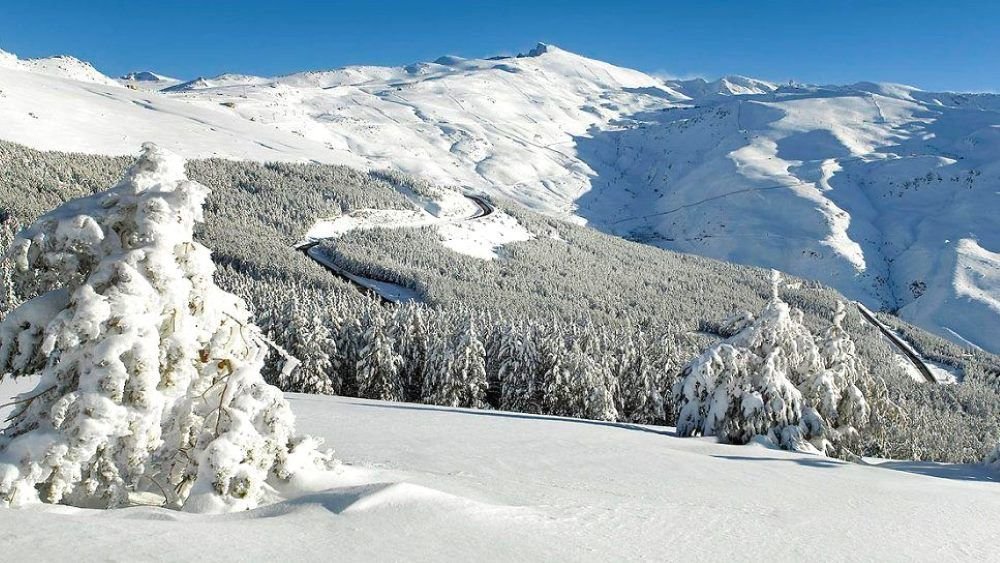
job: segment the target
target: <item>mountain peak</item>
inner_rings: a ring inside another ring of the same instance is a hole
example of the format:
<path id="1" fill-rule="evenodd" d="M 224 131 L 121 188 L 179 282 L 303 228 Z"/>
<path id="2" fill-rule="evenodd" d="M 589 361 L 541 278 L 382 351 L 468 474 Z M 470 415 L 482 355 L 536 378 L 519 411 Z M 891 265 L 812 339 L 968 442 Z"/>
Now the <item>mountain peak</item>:
<path id="1" fill-rule="evenodd" d="M 553 46 L 542 42 L 538 42 L 535 47 L 530 50 L 525 56 L 528 57 L 538 57 L 549 52 L 553 49 Z"/>
<path id="2" fill-rule="evenodd" d="M 174 81 L 174 79 L 149 71 L 138 71 L 134 72 L 131 72 L 121 76 L 120 79 L 125 81 L 146 82 L 159 82 Z"/>

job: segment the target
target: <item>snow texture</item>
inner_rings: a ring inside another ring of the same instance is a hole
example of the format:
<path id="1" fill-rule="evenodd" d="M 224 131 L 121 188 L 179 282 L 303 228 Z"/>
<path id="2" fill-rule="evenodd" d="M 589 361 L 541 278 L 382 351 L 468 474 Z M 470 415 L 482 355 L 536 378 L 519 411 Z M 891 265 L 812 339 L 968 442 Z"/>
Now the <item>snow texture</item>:
<path id="1" fill-rule="evenodd" d="M 346 465 L 340 473 L 296 482 L 284 490 L 285 501 L 236 514 L 204 516 L 142 506 L 109 512 L 46 505 L 29 510 L 0 509 L 0 523 L 8 534 L 4 556 L 12 560 L 73 558 L 80 560 L 102 559 L 114 551 L 135 560 L 329 560 L 332 554 L 350 561 L 572 560 L 577 561 L 698 559 L 799 560 L 817 557 L 848 561 L 936 561 L 953 559 L 990 560 L 994 553 L 992 516 L 1000 509 L 1000 493 L 986 468 L 932 463 L 871 461 L 867 466 L 761 447 L 720 445 L 711 440 L 673 437 L 671 429 L 514 414 L 294 394 L 288 396 L 302 430 L 334 440 Z M 816 529 L 821 519 L 825 538 L 818 547 Z"/>

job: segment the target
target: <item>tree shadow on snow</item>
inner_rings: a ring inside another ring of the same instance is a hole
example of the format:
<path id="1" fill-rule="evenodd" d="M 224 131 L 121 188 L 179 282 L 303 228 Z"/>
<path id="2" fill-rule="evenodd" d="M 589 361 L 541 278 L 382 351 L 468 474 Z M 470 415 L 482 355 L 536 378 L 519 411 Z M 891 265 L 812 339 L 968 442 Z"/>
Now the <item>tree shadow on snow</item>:
<path id="1" fill-rule="evenodd" d="M 995 482 L 1000 481 L 1000 476 L 980 464 L 954 464 L 931 462 L 905 461 L 889 461 L 877 464 L 864 464 L 872 467 L 904 472 L 939 478 L 962 481 Z"/>
<path id="2" fill-rule="evenodd" d="M 862 462 L 858 464 L 869 468 L 897 471 L 950 480 L 980 482 L 1000 482 L 1000 477 L 981 465 L 971 464 L 956 464 L 916 461 L 887 461 L 878 463 Z M 812 467 L 828 468 L 849 467 L 851 463 L 835 459 L 815 456 L 792 458 L 716 455 L 712 455 L 716 458 L 743 461 L 780 461 L 793 462 L 800 465 Z"/>
<path id="3" fill-rule="evenodd" d="M 712 455 L 713 458 L 740 461 L 778 461 L 793 462 L 799 465 L 812 467 L 833 468 L 845 466 L 847 462 L 820 456 L 813 456 L 798 458 L 763 457 L 757 456 L 727 455 Z"/>
<path id="4" fill-rule="evenodd" d="M 665 436 L 677 437 L 675 431 L 671 428 L 664 427 L 660 430 L 650 427 L 635 424 L 619 422 L 613 422 L 519 413 L 504 411 L 480 410 L 419 404 L 401 403 L 379 403 L 357 402 L 352 404 L 356 406 L 387 409 L 433 411 L 467 415 L 529 420 L 559 422 L 581 424 L 644 432 Z"/>

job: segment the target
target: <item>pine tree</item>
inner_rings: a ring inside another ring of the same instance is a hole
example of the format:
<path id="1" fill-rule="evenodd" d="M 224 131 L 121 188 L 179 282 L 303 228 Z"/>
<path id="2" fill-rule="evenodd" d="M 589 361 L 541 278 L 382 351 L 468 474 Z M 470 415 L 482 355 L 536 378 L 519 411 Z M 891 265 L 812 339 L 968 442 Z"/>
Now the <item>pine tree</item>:
<path id="1" fill-rule="evenodd" d="M 460 390 L 458 406 L 473 408 L 485 408 L 488 385 L 485 363 L 485 349 L 474 324 L 474 320 L 470 319 L 464 330 L 458 337 L 455 348 L 454 360 L 451 364 L 452 372 L 451 379 L 457 383 Z"/>
<path id="2" fill-rule="evenodd" d="M 454 378 L 454 350 L 451 340 L 448 335 L 438 333 L 431 341 L 428 350 L 428 357 L 422 391 L 422 401 L 427 404 L 446 406 L 461 406 L 463 393 L 461 387 L 461 382 Z"/>
<path id="3" fill-rule="evenodd" d="M 361 359 L 361 352 L 363 345 L 364 330 L 359 318 L 350 318 L 343 322 L 339 323 L 339 330 L 335 336 L 335 345 L 337 352 L 333 362 L 334 369 L 338 376 L 341 383 L 341 393 L 347 396 L 358 396 L 359 381 L 358 366 Z M 370 314 L 367 310 L 362 314 Z"/>
<path id="4" fill-rule="evenodd" d="M 20 225 L 12 216 L 0 212 L 0 322 L 11 311 L 20 304 L 14 285 L 14 273 L 13 262 L 7 254 L 15 239 L 17 233 L 20 229 Z"/>
<path id="5" fill-rule="evenodd" d="M 420 401 L 428 360 L 429 338 L 430 328 L 426 319 L 425 307 L 415 306 L 400 307 L 394 318 L 394 323 L 396 338 L 399 343 L 400 351 L 403 361 L 401 372 L 404 388 L 404 400 L 411 402 L 416 402 Z"/>
<path id="6" fill-rule="evenodd" d="M 538 368 L 538 353 L 535 347 L 533 327 L 527 324 L 507 325 L 502 331 L 499 344 L 498 354 L 500 394 L 500 408 L 507 411 L 531 413 L 540 413 L 539 383 L 536 377 Z"/>
<path id="7" fill-rule="evenodd" d="M 192 239 L 208 189 L 185 178 L 183 159 L 148 144 L 140 157 L 114 189 L 66 204 L 36 221 L 14 242 L 13 253 L 19 279 L 37 296 L 17 308 L 0 323 L 0 373 L 15 377 L 31 377 L 39 382 L 34 391 L 22 396 L 0 439 L 0 499 L 11 506 L 40 501 L 96 507 L 115 507 L 127 504 L 131 493 L 161 493 L 167 505 L 206 513 L 250 509 L 267 499 L 267 481 L 286 479 L 296 470 L 325 464 L 328 455 L 315 451 L 315 441 L 294 437 L 294 418 L 279 389 L 264 383 L 261 373 L 266 347 L 241 300 L 215 286 L 210 251 Z"/>
<path id="8" fill-rule="evenodd" d="M 358 397 L 392 401 L 403 401 L 404 387 L 400 372 L 403 360 L 394 348 L 394 344 L 387 328 L 385 319 L 380 312 L 372 312 L 367 319 L 367 327 L 363 335 L 357 363 Z"/>
<path id="9" fill-rule="evenodd" d="M 616 381 L 608 367 L 588 354 L 576 339 L 568 346 L 559 338 L 549 338 L 545 344 L 545 370 L 542 376 L 542 391 L 544 412 L 551 415 L 611 421 L 616 420 L 618 416 L 615 404 Z"/>
<path id="10" fill-rule="evenodd" d="M 983 460 L 983 463 L 986 467 L 995 472 L 1000 473 L 1000 444 L 997 444 Z"/>
<path id="11" fill-rule="evenodd" d="M 314 305 L 300 302 L 296 295 L 284 305 L 284 316 L 286 324 L 283 347 L 300 362 L 296 370 L 282 374 L 278 379 L 278 386 L 284 390 L 298 392 L 321 394 L 335 394 L 340 387 L 339 380 L 333 370 L 333 359 L 337 354 L 336 342 L 326 322 L 320 316 Z"/>
<path id="12" fill-rule="evenodd" d="M 818 347 L 824 369 L 812 373 L 798 385 L 812 411 L 806 419 L 805 434 L 819 450 L 831 452 L 856 443 L 859 437 L 859 431 L 868 425 L 870 409 L 864 393 L 858 385 L 863 385 L 862 380 L 869 380 L 863 373 L 854 342 L 842 325 L 846 312 L 844 304 L 838 301 L 832 324 L 818 340 Z"/>
<path id="13" fill-rule="evenodd" d="M 795 383 L 810 379 L 823 370 L 822 362 L 812 336 L 801 322 L 801 316 L 780 299 L 778 292 L 780 279 L 775 272 L 771 301 L 756 319 L 731 338 L 708 349 L 688 365 L 681 379 L 675 384 L 673 392 L 678 411 L 677 432 L 684 437 L 697 434 L 718 436 L 724 442 L 744 444 L 757 435 L 769 436 L 776 443 L 788 448 L 804 448 L 800 423 L 803 417 L 804 400 Z"/>
<path id="14" fill-rule="evenodd" d="M 652 424 L 665 420 L 665 403 L 654 368 L 650 361 L 648 347 L 640 345 L 643 334 L 633 335 L 633 331 L 622 331 L 618 336 L 619 343 L 616 347 L 612 365 L 613 376 L 618 380 L 620 389 L 618 407 L 622 420 L 633 423 L 644 424 Z"/>

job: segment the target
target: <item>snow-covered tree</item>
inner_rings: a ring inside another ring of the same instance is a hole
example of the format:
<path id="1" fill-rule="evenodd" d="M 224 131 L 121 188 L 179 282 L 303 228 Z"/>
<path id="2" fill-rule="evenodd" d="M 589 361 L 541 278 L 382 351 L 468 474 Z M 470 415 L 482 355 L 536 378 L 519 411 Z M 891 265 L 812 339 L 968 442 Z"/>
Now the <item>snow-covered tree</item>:
<path id="1" fill-rule="evenodd" d="M 385 318 L 376 312 L 369 316 L 366 323 L 367 327 L 362 337 L 357 365 L 358 393 L 359 397 L 392 401 L 403 401 L 404 388 L 400 372 L 403 359 L 394 349 L 394 344 L 387 328 Z"/>
<path id="2" fill-rule="evenodd" d="M 0 321 L 20 303 L 14 287 L 14 274 L 13 262 L 8 254 L 10 248 L 20 227 L 19 223 L 11 216 L 0 211 Z"/>
<path id="3" fill-rule="evenodd" d="M 282 343 L 286 350 L 300 362 L 297 369 L 282 372 L 278 378 L 278 386 L 285 390 L 298 392 L 322 394 L 335 394 L 340 386 L 333 368 L 333 359 L 337 353 L 336 342 L 329 327 L 330 321 L 320 317 L 318 312 L 300 302 L 296 296 L 286 303 L 283 311 L 285 332 L 283 336 Z"/>
<path id="4" fill-rule="evenodd" d="M 864 373 L 853 341 L 842 325 L 846 314 L 846 307 L 838 301 L 832 324 L 817 341 L 823 369 L 811 372 L 798 386 L 807 402 L 814 411 L 816 416 L 807 416 L 804 427 L 806 435 L 820 451 L 829 451 L 857 440 L 859 430 L 867 426 L 871 409 L 861 387 L 870 382 Z"/>
<path id="5" fill-rule="evenodd" d="M 1000 473 L 1000 444 L 997 444 L 986 456 L 983 460 L 984 465 L 995 472 Z"/>
<path id="6" fill-rule="evenodd" d="M 396 329 L 396 338 L 399 343 L 400 354 L 403 359 L 401 370 L 401 376 L 404 388 L 404 400 L 412 402 L 420 401 L 428 359 L 428 352 L 430 344 L 430 330 L 424 308 L 415 306 L 400 307 L 394 319 L 394 325 Z"/>
<path id="7" fill-rule="evenodd" d="M 778 297 L 779 278 L 775 275 L 772 299 L 756 319 L 729 339 L 711 347 L 690 363 L 680 380 L 675 384 L 673 393 L 678 411 L 677 433 L 684 436 L 697 434 L 718 436 L 721 440 L 732 443 L 746 443 L 756 435 L 768 435 L 777 443 L 790 448 L 804 446 L 800 426 L 805 401 L 795 383 L 814 379 L 825 368 L 812 335 L 801 321 L 801 315 Z"/>
<path id="8" fill-rule="evenodd" d="M 486 406 L 485 402 L 488 385 L 485 363 L 485 349 L 473 320 L 470 320 L 456 342 L 454 359 L 452 363 L 453 379 L 459 382 L 462 390 L 462 397 L 459 406 L 474 408 L 482 408 Z"/>
<path id="9" fill-rule="evenodd" d="M 659 386 L 659 380 L 646 350 L 640 345 L 643 335 L 629 332 L 619 335 L 618 343 L 613 357 L 612 374 L 619 384 L 619 398 L 618 411 L 623 421 L 644 424 L 650 424 L 665 420 L 665 401 Z"/>
<path id="10" fill-rule="evenodd" d="M 268 481 L 287 479 L 295 472 L 329 463 L 328 454 L 317 452 L 315 440 L 294 437 L 294 418 L 279 389 L 265 383 L 260 374 L 267 348 L 241 300 L 215 286 L 210 251 L 191 238 L 209 189 L 186 178 L 183 159 L 152 145 L 145 145 L 141 156 L 118 185 L 104 193 L 72 201 L 41 217 L 19 235 L 12 248 L 18 280 L 37 296 L 18 307 L 0 323 L 0 375 L 37 380 L 36 389 L 19 397 L 9 425 L 0 433 L 0 499 L 4 504 L 17 505 L 40 501 L 96 507 L 116 507 L 128 504 L 133 493 L 161 494 L 166 505 L 202 512 L 234 511 L 253 507 L 267 499 Z"/>
<path id="11" fill-rule="evenodd" d="M 508 325 L 501 332 L 498 353 L 500 392 L 500 408 L 507 411 L 537 413 L 540 409 L 539 392 L 537 376 L 538 353 L 535 346 L 533 330 L 530 325 Z"/>
<path id="12" fill-rule="evenodd" d="M 586 352 L 576 340 L 567 346 L 558 340 L 547 344 L 546 355 L 547 370 L 542 374 L 543 404 L 545 414 L 609 421 L 617 420 L 618 416 L 615 400 L 615 382 L 609 368 Z"/>
<path id="13" fill-rule="evenodd" d="M 457 337 L 440 336 L 433 341 L 429 350 L 428 365 L 424 380 L 423 401 L 429 404 L 457 407 L 484 408 L 488 383 L 486 378 L 485 361 L 485 350 L 471 318 Z"/>

